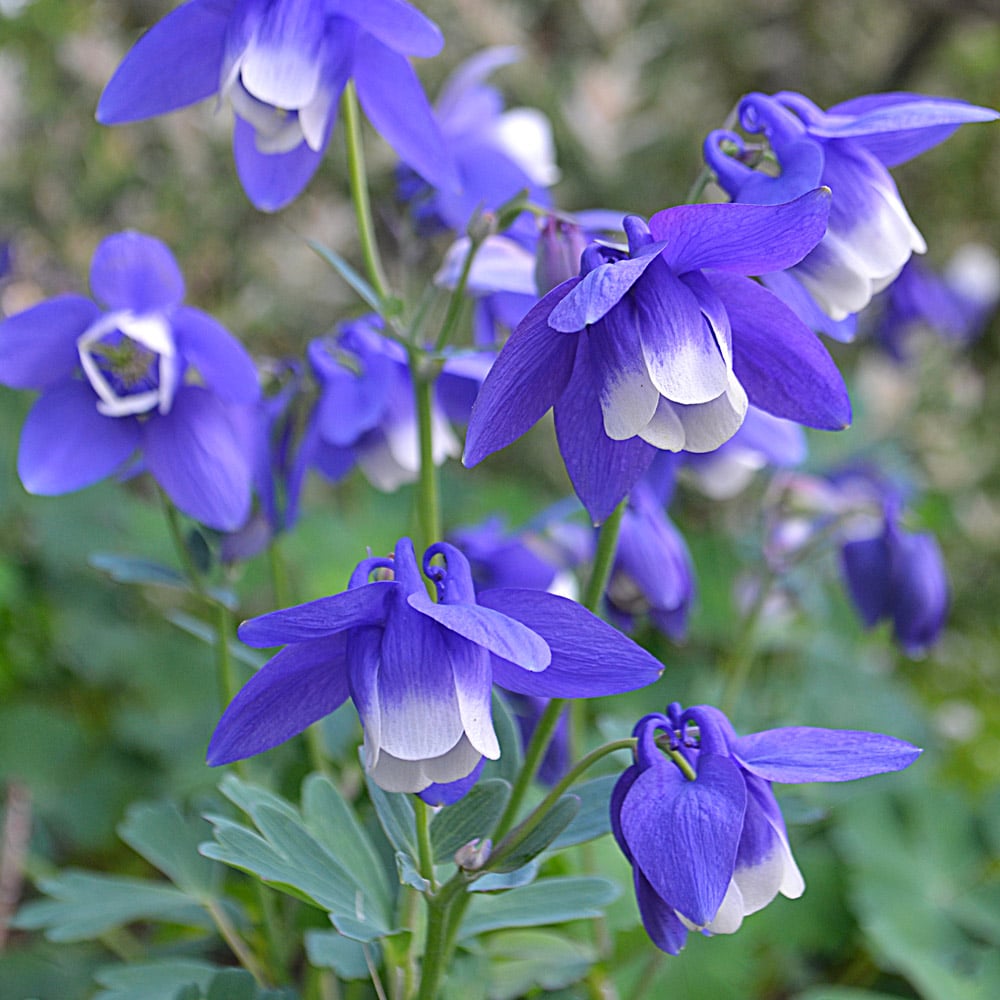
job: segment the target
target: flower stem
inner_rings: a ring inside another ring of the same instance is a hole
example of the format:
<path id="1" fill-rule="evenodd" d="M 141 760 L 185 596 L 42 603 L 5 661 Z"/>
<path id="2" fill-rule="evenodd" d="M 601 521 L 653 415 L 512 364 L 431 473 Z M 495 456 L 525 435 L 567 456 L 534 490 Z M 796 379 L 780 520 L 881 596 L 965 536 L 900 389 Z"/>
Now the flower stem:
<path id="1" fill-rule="evenodd" d="M 433 445 L 433 400 L 434 378 L 428 373 L 421 350 L 414 346 L 409 349 L 409 360 L 417 413 L 420 465 L 416 499 L 419 530 L 420 549 L 440 540 L 442 531 L 441 522 L 440 499 L 437 469 L 434 462 Z"/>
<path id="2" fill-rule="evenodd" d="M 622 500 L 599 529 L 598 542 L 590 577 L 584 596 L 583 605 L 595 615 L 598 611 L 611 574 L 623 517 L 628 498 Z"/>
<path id="3" fill-rule="evenodd" d="M 465 292 L 475 257 L 483 241 L 470 238 L 470 244 L 465 257 L 458 281 L 453 291 L 435 345 L 435 351 L 440 352 L 449 342 L 465 302 Z"/>
<path id="4" fill-rule="evenodd" d="M 413 800 L 415 812 L 419 870 L 422 877 L 429 881 L 432 893 L 437 889 L 434 873 L 433 854 L 430 833 L 430 810 L 427 804 L 416 795 Z"/>
<path id="5" fill-rule="evenodd" d="M 203 904 L 207 910 L 220 934 L 240 963 L 253 977 L 259 987 L 267 987 L 269 983 L 260 964 L 247 944 L 243 941 L 222 905 L 214 899 L 206 899 Z"/>
<path id="6" fill-rule="evenodd" d="M 357 96 L 353 81 L 349 81 L 345 87 L 342 96 L 342 110 L 346 142 L 350 191 L 355 210 L 360 244 L 368 279 L 381 300 L 388 300 L 388 285 L 383 268 L 375 236 L 373 219 L 368 191 Z"/>

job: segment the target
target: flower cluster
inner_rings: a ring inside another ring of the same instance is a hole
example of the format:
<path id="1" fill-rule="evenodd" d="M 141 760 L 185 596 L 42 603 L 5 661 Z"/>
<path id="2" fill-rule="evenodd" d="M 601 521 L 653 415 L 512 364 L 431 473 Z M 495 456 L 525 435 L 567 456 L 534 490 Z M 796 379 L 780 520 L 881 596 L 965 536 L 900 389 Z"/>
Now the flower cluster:
<path id="1" fill-rule="evenodd" d="M 664 714 L 645 715 L 635 726 L 635 761 L 620 777 L 610 798 L 613 836 L 632 866 L 637 901 L 645 929 L 658 948 L 675 955 L 684 947 L 689 929 L 713 933 L 735 933 L 746 916 L 763 908 L 779 893 L 796 899 L 806 887 L 790 849 L 781 811 L 771 784 L 850 780 L 907 768 L 922 752 L 903 740 L 868 732 L 791 727 L 738 736 L 723 713 L 709 705 L 684 709 L 674 702 Z"/>

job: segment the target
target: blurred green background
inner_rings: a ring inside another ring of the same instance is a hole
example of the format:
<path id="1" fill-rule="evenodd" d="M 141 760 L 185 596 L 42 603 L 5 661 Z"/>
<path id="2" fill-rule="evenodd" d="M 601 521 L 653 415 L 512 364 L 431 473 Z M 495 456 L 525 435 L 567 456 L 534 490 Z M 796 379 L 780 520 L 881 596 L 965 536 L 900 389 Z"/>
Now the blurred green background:
<path id="1" fill-rule="evenodd" d="M 809 888 L 802 901 L 777 901 L 732 939 L 694 940 L 682 958 L 651 962 L 629 897 L 611 913 L 623 996 L 640 980 L 650 996 L 681 988 L 689 997 L 842 1000 L 893 996 L 956 1000 L 1000 996 L 1000 618 L 1000 354 L 995 320 L 982 338 L 963 353 L 930 339 L 907 367 L 893 365 L 864 342 L 830 347 L 851 382 L 857 420 L 844 435 L 810 437 L 817 470 L 862 451 L 920 483 L 919 525 L 938 534 L 954 591 L 948 630 L 930 657 L 913 663 L 897 653 L 884 629 L 862 634 L 836 583 L 833 558 L 821 559 L 788 585 L 798 613 L 764 631 L 760 660 L 736 725 L 807 724 L 889 731 L 928 748 L 912 773 L 846 787 L 810 787 L 787 798 L 793 844 Z M 215 314 L 259 355 L 300 356 L 306 343 L 360 308 L 350 292 L 304 244 L 311 237 L 357 260 L 341 138 L 335 134 L 324 169 L 294 206 L 274 217 L 255 212 L 239 189 L 231 162 L 229 113 L 207 103 L 154 121 L 110 129 L 93 121 L 98 95 L 130 43 L 173 5 L 162 0 L 0 0 L 0 241 L 10 249 L 11 270 L 0 282 L 0 313 L 8 315 L 61 291 L 85 289 L 89 258 L 101 237 L 125 227 L 153 233 L 172 247 L 188 280 L 188 301 Z M 645 215 L 681 201 L 700 167 L 700 142 L 747 90 L 798 89 L 822 106 L 881 89 L 915 90 L 995 106 L 1000 102 L 1000 12 L 992 0 L 887 0 L 882 2 L 582 0 L 429 0 L 418 5 L 445 29 L 444 55 L 417 66 L 431 96 L 458 61 L 487 44 L 519 44 L 525 58 L 496 76 L 512 105 L 540 106 L 553 121 L 563 179 L 554 194 L 563 208 L 616 207 Z M 16 478 L 15 448 L 30 394 L 0 390 L 0 787 L 6 816 L 28 801 L 32 833 L 24 865 L 30 878 L 69 865 L 149 875 L 113 832 L 131 801 L 164 797 L 200 802 L 218 778 L 203 765 L 204 746 L 220 711 L 210 649 L 167 619 L 185 603 L 172 591 L 116 585 L 88 562 L 95 550 L 172 560 L 163 520 L 145 483 L 104 483 L 71 497 L 29 498 Z M 688 642 L 677 648 L 652 633 L 644 636 L 669 667 L 656 687 L 595 708 L 594 723 L 610 736 L 625 735 L 636 716 L 673 700 L 694 701 L 712 691 L 713 670 L 738 632 L 733 585 L 759 563 L 761 483 L 737 500 L 720 505 L 683 491 L 674 512 L 692 547 L 701 591 Z M 937 267 L 970 240 L 996 246 L 1000 227 L 1000 128 L 971 126 L 894 174 Z M 313 481 L 300 528 L 282 544 L 294 592 L 302 600 L 340 590 L 366 544 L 384 551 L 408 528 L 411 494 L 375 498 L 362 480 L 335 489 Z M 468 524 L 499 508 L 517 525 L 568 490 L 546 427 L 481 469 L 446 468 L 446 521 Z M 0 953 L 0 1000 L 74 1000 L 94 995 L 89 971 L 110 957 L 100 945 L 57 945 L 11 930 Z M 441 246 L 412 249 L 393 206 L 393 154 L 371 131 L 366 138 L 381 236 L 397 288 L 425 282 Z M 240 593 L 244 617 L 272 606 L 264 569 L 255 566 L 227 581 Z M 600 859 L 627 877 L 611 843 L 600 844 Z M 539 471 L 528 479 L 517 474 L 530 461 Z"/>

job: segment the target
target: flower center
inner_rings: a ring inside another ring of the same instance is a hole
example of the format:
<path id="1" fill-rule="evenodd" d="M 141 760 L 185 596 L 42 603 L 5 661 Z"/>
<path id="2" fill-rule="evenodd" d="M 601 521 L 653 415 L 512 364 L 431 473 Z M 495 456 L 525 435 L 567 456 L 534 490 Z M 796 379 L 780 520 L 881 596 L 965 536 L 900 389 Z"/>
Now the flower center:
<path id="1" fill-rule="evenodd" d="M 117 417 L 141 414 L 157 409 L 163 414 L 169 413 L 177 383 L 177 355 L 171 331 L 163 317 L 158 315 L 139 316 L 127 311 L 105 314 L 78 339 L 77 348 L 84 374 L 99 398 L 96 408 L 104 415 Z"/>

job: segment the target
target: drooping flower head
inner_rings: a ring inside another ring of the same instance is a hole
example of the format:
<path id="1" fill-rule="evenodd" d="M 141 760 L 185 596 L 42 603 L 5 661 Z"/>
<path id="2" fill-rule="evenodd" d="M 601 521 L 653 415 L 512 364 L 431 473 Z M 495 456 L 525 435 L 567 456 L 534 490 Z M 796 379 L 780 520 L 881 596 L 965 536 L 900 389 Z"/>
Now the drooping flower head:
<path id="1" fill-rule="evenodd" d="M 218 765 L 259 753 L 292 737 L 351 698 L 358 710 L 364 731 L 364 762 L 374 781 L 386 790 L 418 792 L 433 783 L 450 783 L 468 776 L 484 757 L 496 760 L 500 750 L 493 727 L 490 701 L 493 682 L 514 692 L 550 697 L 590 697 L 630 690 L 655 681 L 663 667 L 653 657 L 573 601 L 539 591 L 500 588 L 476 595 L 467 560 L 455 546 L 439 542 L 426 550 L 420 571 L 410 539 L 398 541 L 393 558 L 370 557 L 358 563 L 346 592 L 251 619 L 239 628 L 240 639 L 257 648 L 285 645 L 241 690 L 221 718 L 208 750 L 208 763 Z M 424 578 L 432 583 L 438 600 L 429 598 Z"/>
<path id="2" fill-rule="evenodd" d="M 666 512 L 663 502 L 645 480 L 641 480 L 631 491 L 623 514 L 618 545 L 606 594 L 606 599 L 613 618 L 626 628 L 630 628 L 637 618 L 648 617 L 656 628 L 674 640 L 681 640 L 686 632 L 688 615 L 695 595 L 694 569 L 686 542 Z"/>
<path id="3" fill-rule="evenodd" d="M 728 130 L 715 130 L 706 139 L 703 151 L 719 182 L 734 201 L 755 204 L 774 204 L 789 201 L 822 184 L 834 192 L 826 237 L 791 271 L 820 306 L 835 322 L 859 311 L 896 277 L 913 252 L 924 253 L 926 245 L 903 204 L 889 170 L 945 140 L 963 123 L 992 121 L 999 117 L 998 112 L 959 101 L 898 92 L 863 96 L 823 110 L 801 94 L 785 91 L 770 96 L 759 93 L 747 94 L 739 104 L 740 125 L 749 133 L 765 135 L 778 162 L 779 176 L 756 170 L 741 161 L 748 151 L 742 137 Z"/>
<path id="4" fill-rule="evenodd" d="M 121 124 L 160 115 L 215 95 L 232 105 L 236 118 L 233 144 L 237 171 L 248 197 L 259 208 L 270 212 L 282 208 L 299 195 L 317 169 L 334 128 L 341 94 L 349 79 L 354 81 L 360 103 L 374 126 L 407 163 L 432 183 L 448 189 L 457 186 L 457 177 L 426 98 L 407 57 L 436 56 L 444 43 L 438 28 L 404 0 L 188 0 L 143 35 L 126 56 L 103 92 L 96 115 L 103 124 Z"/>
<path id="5" fill-rule="evenodd" d="M 610 799 L 612 833 L 632 867 L 638 907 L 647 933 L 660 950 L 676 955 L 685 946 L 688 930 L 697 929 L 709 934 L 736 932 L 744 917 L 766 906 L 779 893 L 794 899 L 806 888 L 790 848 L 781 811 L 770 785 L 774 782 L 791 783 L 850 780 L 907 768 L 922 752 L 904 740 L 869 732 L 791 726 L 738 737 L 723 712 L 706 705 L 685 709 L 675 702 L 664 714 L 647 714 L 632 730 L 637 742 L 633 764 L 620 776 Z"/>
<path id="6" fill-rule="evenodd" d="M 381 333 L 381 319 L 370 315 L 344 324 L 334 334 L 310 342 L 307 355 L 321 392 L 308 423 L 296 468 L 299 481 L 310 465 L 336 483 L 357 464 L 375 487 L 386 492 L 417 479 L 421 457 L 414 391 L 404 348 Z M 476 394 L 492 359 L 486 355 L 465 355 L 448 358 L 436 383 L 432 412 L 433 458 L 436 465 L 459 454 L 460 446 L 449 424 L 449 419 L 466 423 Z"/>
<path id="7" fill-rule="evenodd" d="M 854 535 L 843 541 L 841 549 L 841 568 L 847 592 L 864 625 L 870 629 L 881 621 L 891 622 L 894 638 L 908 656 L 922 656 L 937 640 L 945 624 L 949 601 L 949 586 L 943 557 L 936 538 L 928 532 L 910 532 L 901 523 L 903 508 L 898 496 L 889 494 L 883 497 L 881 523 L 876 522 L 875 534 Z"/>
<path id="8" fill-rule="evenodd" d="M 719 447 L 739 429 L 750 402 L 775 415 L 820 428 L 839 429 L 850 423 L 850 405 L 842 378 L 818 338 L 773 295 L 746 276 L 789 266 L 802 258 L 825 232 L 829 193 L 820 189 L 786 205 L 693 205 L 664 210 L 645 222 L 636 216 L 625 218 L 628 250 L 595 243 L 584 252 L 580 275 L 554 288 L 528 313 L 505 345 L 486 380 L 470 421 L 464 461 L 470 466 L 519 437 L 553 406 L 560 449 L 576 492 L 595 521 L 603 520 L 642 475 L 658 450 L 706 452 Z"/>
<path id="9" fill-rule="evenodd" d="M 549 188 L 558 180 L 551 126 L 543 113 L 530 107 L 505 110 L 502 94 L 485 81 L 494 70 L 519 60 L 521 52 L 513 46 L 487 48 L 463 63 L 447 80 L 435 105 L 434 114 L 447 149 L 457 168 L 460 187 L 441 188 L 402 171 L 400 193 L 424 229 L 448 229 L 463 235 L 476 212 L 492 212 L 524 191 L 535 205 L 550 205 Z M 534 221 L 529 213 L 520 213 L 504 233 L 523 245 L 534 244 Z"/>
<path id="10" fill-rule="evenodd" d="M 1000 301 L 1000 260 L 993 249 L 980 244 L 970 244 L 961 248 L 941 275 L 912 257 L 896 279 L 879 297 L 884 307 L 875 327 L 876 340 L 897 362 L 906 360 L 912 335 L 921 329 L 932 331 L 942 338 L 957 344 L 968 344 L 981 334 L 991 313 Z"/>
<path id="11" fill-rule="evenodd" d="M 253 468 L 243 408 L 255 404 L 260 393 L 254 363 L 239 342 L 212 317 L 183 303 L 184 280 L 169 249 L 157 239 L 134 231 L 108 236 L 95 250 L 90 273 L 91 289 L 99 304 L 81 295 L 65 293 L 0 322 L 0 382 L 11 387 L 42 390 L 22 430 L 17 470 L 28 492 L 51 496 L 74 491 L 125 469 L 129 459 L 140 451 L 144 465 L 179 509 L 210 527 L 232 531 L 244 522 L 250 509 Z"/>

